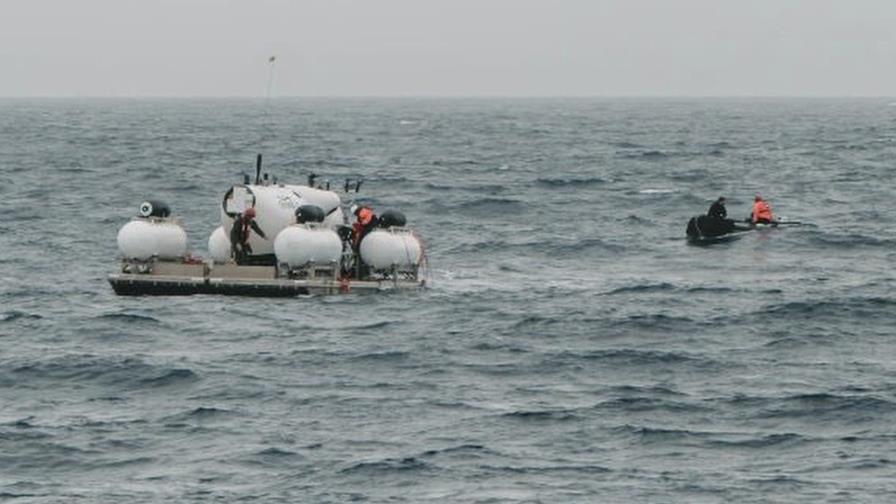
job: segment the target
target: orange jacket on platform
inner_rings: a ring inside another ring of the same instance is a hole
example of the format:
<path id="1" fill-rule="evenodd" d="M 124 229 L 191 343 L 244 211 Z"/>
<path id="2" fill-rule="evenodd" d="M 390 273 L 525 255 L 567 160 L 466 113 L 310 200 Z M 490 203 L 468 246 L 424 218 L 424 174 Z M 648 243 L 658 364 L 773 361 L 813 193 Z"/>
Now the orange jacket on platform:
<path id="1" fill-rule="evenodd" d="M 752 213 L 752 222 L 756 223 L 761 220 L 773 221 L 773 215 L 769 206 L 764 200 L 758 200 L 754 202 Z"/>

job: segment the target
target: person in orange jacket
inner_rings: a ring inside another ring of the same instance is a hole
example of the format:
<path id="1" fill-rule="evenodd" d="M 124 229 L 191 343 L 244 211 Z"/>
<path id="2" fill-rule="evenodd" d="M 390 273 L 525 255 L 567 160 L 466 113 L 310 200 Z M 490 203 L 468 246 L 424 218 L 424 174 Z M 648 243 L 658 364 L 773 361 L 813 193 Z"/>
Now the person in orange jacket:
<path id="1" fill-rule="evenodd" d="M 371 231 L 377 224 L 378 218 L 371 208 L 365 206 L 361 206 L 355 210 L 356 221 L 353 225 L 353 248 L 357 250 L 361 241 L 367 233 Z"/>
<path id="2" fill-rule="evenodd" d="M 755 225 L 756 223 L 771 224 L 774 220 L 774 218 L 770 207 L 766 201 L 758 194 L 756 194 L 754 200 L 753 209 L 752 207 L 751 223 Z"/>

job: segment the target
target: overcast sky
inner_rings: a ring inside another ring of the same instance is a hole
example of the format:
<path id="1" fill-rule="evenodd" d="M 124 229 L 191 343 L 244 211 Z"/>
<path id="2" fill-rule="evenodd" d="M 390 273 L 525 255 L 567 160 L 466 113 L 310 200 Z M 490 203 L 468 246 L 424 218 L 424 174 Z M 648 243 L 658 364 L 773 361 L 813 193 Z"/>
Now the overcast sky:
<path id="1" fill-rule="evenodd" d="M 896 0 L 256 0 L 0 0 L 0 96 L 265 96 L 268 77 L 268 56 L 277 55 L 272 96 L 609 96 L 626 95 L 681 96 L 896 96 Z"/>

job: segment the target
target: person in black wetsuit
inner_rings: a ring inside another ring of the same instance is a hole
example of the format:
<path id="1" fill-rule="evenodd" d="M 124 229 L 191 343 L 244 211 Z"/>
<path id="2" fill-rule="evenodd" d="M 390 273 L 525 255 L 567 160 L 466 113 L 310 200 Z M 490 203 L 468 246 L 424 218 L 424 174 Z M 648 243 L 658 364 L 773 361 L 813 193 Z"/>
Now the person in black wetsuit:
<path id="1" fill-rule="evenodd" d="M 733 219 L 727 219 L 727 210 L 725 206 L 726 198 L 721 195 L 710 207 L 705 217 L 700 217 L 697 223 L 701 229 L 701 233 L 707 236 L 719 236 L 734 231 L 735 227 Z"/>
<path id="2" fill-rule="evenodd" d="M 264 233 L 254 219 L 256 214 L 255 209 L 250 207 L 242 214 L 238 214 L 234 219 L 233 225 L 230 231 L 231 255 L 239 265 L 245 261 L 246 257 L 252 253 L 251 245 L 248 243 L 250 231 L 250 229 L 254 231 L 263 238 L 267 238 Z"/>
<path id="3" fill-rule="evenodd" d="M 721 195 L 711 206 L 707 212 L 707 216 L 718 219 L 723 220 L 727 219 L 727 211 L 725 206 L 726 198 Z"/>

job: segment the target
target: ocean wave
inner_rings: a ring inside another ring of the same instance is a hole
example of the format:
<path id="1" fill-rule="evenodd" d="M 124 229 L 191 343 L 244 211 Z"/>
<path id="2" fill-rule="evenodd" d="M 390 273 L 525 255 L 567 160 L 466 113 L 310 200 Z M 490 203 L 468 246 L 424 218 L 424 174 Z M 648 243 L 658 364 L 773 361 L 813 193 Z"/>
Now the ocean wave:
<path id="1" fill-rule="evenodd" d="M 503 418 L 527 421 L 541 422 L 545 421 L 554 422 L 558 421 L 563 422 L 579 420 L 580 418 L 576 413 L 571 410 L 520 410 L 502 414 L 501 417 Z"/>
<path id="2" fill-rule="evenodd" d="M 627 247 L 615 241 L 611 241 L 603 238 L 592 237 L 579 240 L 573 242 L 557 243 L 544 242 L 540 245 L 547 251 L 554 252 L 558 252 L 562 254 L 570 254 L 582 251 L 595 251 L 622 252 L 628 249 Z"/>
<path id="3" fill-rule="evenodd" d="M 6 449 L 0 454 L 0 465 L 10 472 L 35 470 L 44 471 L 70 467 L 80 467 L 88 465 L 101 453 L 99 450 L 82 448 L 55 441 L 45 440 L 43 441 L 19 446 L 19 453 L 11 452 Z"/>
<path id="4" fill-rule="evenodd" d="M 671 154 L 658 150 L 644 150 L 646 151 L 634 152 L 625 152 L 623 151 L 617 152 L 617 157 L 625 159 L 639 159 L 653 161 L 658 161 L 668 159 Z"/>
<path id="5" fill-rule="evenodd" d="M 367 461 L 359 462 L 339 471 L 344 474 L 361 473 L 369 473 L 380 474 L 398 472 L 402 473 L 407 472 L 417 472 L 426 471 L 435 467 L 417 457 L 406 457 L 404 458 L 387 458 L 380 460 Z"/>
<path id="6" fill-rule="evenodd" d="M 267 467 L 282 467 L 295 464 L 300 464 L 305 463 L 306 457 L 296 452 L 274 447 L 269 447 L 245 457 L 241 461 L 243 464 Z"/>
<path id="7" fill-rule="evenodd" d="M 655 411 L 678 412 L 706 412 L 713 411 L 713 408 L 697 404 L 692 404 L 681 401 L 674 401 L 660 398 L 644 397 L 619 397 L 598 403 L 594 408 L 600 410 L 616 410 L 626 412 L 638 412 Z"/>
<path id="8" fill-rule="evenodd" d="M 422 185 L 426 191 L 451 192 L 462 191 L 474 194 L 484 194 L 493 195 L 508 191 L 508 186 L 503 184 L 482 184 L 478 183 L 474 184 L 467 183 L 446 185 L 437 183 L 428 182 Z"/>
<path id="9" fill-rule="evenodd" d="M 693 294 L 706 293 L 710 294 L 717 293 L 730 293 L 736 290 L 729 287 L 698 286 L 685 287 L 665 282 L 660 283 L 647 283 L 622 286 L 606 292 L 601 293 L 602 296 L 612 296 L 624 294 L 644 294 L 670 292 L 681 292 L 687 294 Z"/>
<path id="10" fill-rule="evenodd" d="M 204 421 L 215 420 L 238 416 L 238 413 L 232 410 L 221 408 L 200 406 L 190 410 L 163 417 L 162 420 L 167 426 L 179 426 L 179 422 Z"/>
<path id="11" fill-rule="evenodd" d="M 892 308 L 896 307 L 896 298 L 872 297 L 848 297 L 841 299 L 815 300 L 797 301 L 766 306 L 750 315 L 752 316 L 769 317 L 783 317 L 800 319 L 805 318 L 815 319 L 820 316 L 826 319 L 833 318 L 840 320 L 845 316 L 856 317 L 856 321 L 875 317 L 892 318 L 896 317 L 896 311 Z"/>
<path id="12" fill-rule="evenodd" d="M 172 369 L 151 364 L 139 359 L 130 357 L 120 358 L 73 354 L 45 360 L 39 360 L 17 365 L 8 372 L 8 376 L 15 384 L 30 385 L 43 381 L 51 381 L 63 383 L 93 383 L 103 385 L 112 385 L 129 389 L 137 389 L 147 387 L 156 387 L 194 381 L 197 377 L 191 370 L 179 368 Z"/>
<path id="13" fill-rule="evenodd" d="M 575 178 L 539 178 L 535 181 L 537 185 L 548 188 L 564 188 L 569 187 L 578 189 L 607 184 L 609 182 L 602 178 L 597 177 Z"/>
<path id="14" fill-rule="evenodd" d="M 498 351 L 512 353 L 527 353 L 529 350 L 520 346 L 517 342 L 505 342 L 480 342 L 475 344 L 470 347 L 471 350 L 480 351 Z M 515 327 L 524 327 L 531 326 L 532 322 L 520 321 L 515 324 Z"/>
<path id="15" fill-rule="evenodd" d="M 38 320 L 44 318 L 41 315 L 33 313 L 16 310 L 5 312 L 0 316 L 0 322 L 12 322 L 18 320 Z"/>
<path id="16" fill-rule="evenodd" d="M 618 385 L 608 388 L 605 393 L 609 395 L 631 396 L 640 394 L 679 397 L 688 395 L 664 386 L 656 385 L 646 386 L 624 385 Z"/>
<path id="17" fill-rule="evenodd" d="M 604 293 L 601 295 L 610 296 L 624 294 L 641 294 L 657 292 L 665 292 L 672 291 L 677 289 L 675 285 L 668 283 L 658 283 L 656 284 L 650 283 L 640 284 L 620 287 Z"/>
<path id="18" fill-rule="evenodd" d="M 740 396 L 714 401 L 719 404 L 727 403 L 741 410 L 749 410 L 750 417 L 764 419 L 808 419 L 814 421 L 872 421 L 876 418 L 881 419 L 896 412 L 896 402 L 871 395 L 859 394 L 808 393 L 777 397 L 755 396 Z"/>
<path id="19" fill-rule="evenodd" d="M 301 455 L 292 451 L 280 449 L 275 447 L 270 447 L 256 453 L 255 455 L 262 457 L 273 457 L 277 458 L 286 457 L 295 457 Z"/>
<path id="20" fill-rule="evenodd" d="M 810 235 L 809 240 L 810 245 L 821 248 L 848 250 L 860 248 L 880 248 L 890 250 L 896 247 L 896 239 L 856 233 L 840 234 L 815 232 Z"/>
<path id="21" fill-rule="evenodd" d="M 861 460 L 851 461 L 845 465 L 852 470 L 872 470 L 889 468 L 896 463 L 893 459 L 883 458 L 863 458 Z"/>
<path id="22" fill-rule="evenodd" d="M 494 451 L 487 449 L 484 445 L 478 444 L 462 444 L 444 448 L 427 450 L 421 453 L 420 457 L 433 457 L 443 455 L 450 455 L 461 454 L 465 456 L 497 455 Z"/>
<path id="23" fill-rule="evenodd" d="M 187 383 L 191 383 L 199 380 L 199 376 L 189 369 L 173 369 L 159 376 L 155 376 L 139 380 L 140 385 L 148 387 L 162 387 Z"/>
<path id="24" fill-rule="evenodd" d="M 393 350 L 391 351 L 382 351 L 365 353 L 352 356 L 350 360 L 355 361 L 366 361 L 389 362 L 406 361 L 410 356 L 409 352 Z"/>
<path id="25" fill-rule="evenodd" d="M 618 142 L 610 142 L 610 145 L 618 148 L 627 149 L 643 149 L 644 147 L 642 145 L 628 141 L 620 141 Z"/>
<path id="26" fill-rule="evenodd" d="M 99 319 L 121 321 L 131 323 L 141 323 L 145 322 L 156 323 L 161 323 L 160 320 L 150 315 L 126 311 L 122 312 L 110 313 L 103 314 L 97 317 Z"/>
<path id="27" fill-rule="evenodd" d="M 6 423 L 0 425 L 0 440 L 11 443 L 20 442 L 30 442 L 49 439 L 55 437 L 39 426 L 33 424 L 34 416 Z"/>
<path id="28" fill-rule="evenodd" d="M 676 429 L 644 426 L 642 425 L 627 424 L 614 427 L 610 430 L 618 434 L 632 436 L 637 438 L 643 442 L 665 442 L 680 441 L 690 439 L 703 439 L 709 436 L 709 433 L 684 429 Z"/>
<path id="29" fill-rule="evenodd" d="M 492 237 L 486 240 L 457 243 L 447 251 L 453 253 L 483 253 L 516 251 L 549 256 L 554 259 L 571 259 L 583 252 L 599 254 L 607 252 L 614 253 L 621 253 L 629 249 L 625 246 L 612 240 L 593 237 L 572 241 L 556 239 L 551 240 L 511 242 L 498 238 Z"/>
<path id="30" fill-rule="evenodd" d="M 726 439 L 715 439 L 708 441 L 707 445 L 724 448 L 751 448 L 760 449 L 782 445 L 790 447 L 795 445 L 804 444 L 810 440 L 806 437 L 793 433 L 762 435 L 755 437 L 751 437 L 743 439 L 736 439 L 732 440 Z"/>
<path id="31" fill-rule="evenodd" d="M 460 214 L 464 214 L 478 216 L 483 214 L 494 215 L 495 213 L 520 211 L 524 209 L 525 203 L 520 200 L 508 198 L 486 197 L 468 201 L 459 205 L 455 205 L 452 209 Z"/>
<path id="32" fill-rule="evenodd" d="M 719 364 L 715 360 L 703 356 L 678 352 L 651 350 L 623 349 L 594 350 L 581 352 L 565 351 L 554 354 L 546 358 L 552 362 L 575 361 L 579 360 L 609 362 L 619 364 L 645 366 L 673 364 L 694 364 L 698 365 Z"/>
<path id="33" fill-rule="evenodd" d="M 553 473 L 568 473 L 590 475 L 612 473 L 613 470 L 605 466 L 594 464 L 568 464 L 546 465 L 505 465 L 501 466 L 492 464 L 482 464 L 476 467 L 478 470 L 493 473 L 500 473 L 542 475 L 547 475 Z M 504 502 L 502 500 L 494 502 Z M 525 502 L 529 502 L 528 498 Z"/>
<path id="34" fill-rule="evenodd" d="M 432 161 L 432 165 L 437 167 L 456 166 L 475 166 L 481 164 L 478 160 L 474 159 L 462 159 L 439 159 Z"/>
<path id="35" fill-rule="evenodd" d="M 661 313 L 648 313 L 646 314 L 638 314 L 626 316 L 620 319 L 614 319 L 609 322 L 610 326 L 618 329 L 635 328 L 654 331 L 659 330 L 665 331 L 698 325 L 708 323 L 706 322 L 699 322 L 689 317 L 668 315 Z"/>

